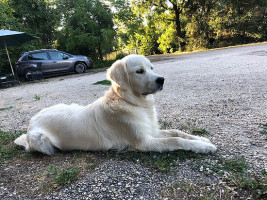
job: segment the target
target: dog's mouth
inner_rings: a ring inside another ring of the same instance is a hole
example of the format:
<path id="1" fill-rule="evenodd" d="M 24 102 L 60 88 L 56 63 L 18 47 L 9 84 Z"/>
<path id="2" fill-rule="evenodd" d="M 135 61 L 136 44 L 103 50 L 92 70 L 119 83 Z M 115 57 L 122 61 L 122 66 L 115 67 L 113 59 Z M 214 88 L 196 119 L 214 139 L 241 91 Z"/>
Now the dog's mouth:
<path id="1" fill-rule="evenodd" d="M 163 90 L 163 85 L 159 85 L 158 88 L 150 92 L 145 92 L 141 94 L 144 95 L 154 94 L 162 90 Z"/>
<path id="2" fill-rule="evenodd" d="M 163 89 L 163 85 L 161 85 L 158 90 L 159 91 L 161 91 Z"/>

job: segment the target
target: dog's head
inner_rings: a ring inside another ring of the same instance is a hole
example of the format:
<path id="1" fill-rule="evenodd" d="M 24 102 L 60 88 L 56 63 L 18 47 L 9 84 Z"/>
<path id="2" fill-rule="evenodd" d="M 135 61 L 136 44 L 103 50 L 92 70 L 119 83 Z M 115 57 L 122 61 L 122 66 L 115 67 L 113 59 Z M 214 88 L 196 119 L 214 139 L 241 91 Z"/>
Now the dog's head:
<path id="1" fill-rule="evenodd" d="M 152 94 L 163 89 L 164 78 L 160 76 L 153 72 L 153 66 L 148 59 L 143 56 L 139 55 L 130 55 L 125 57 L 121 60 L 116 61 L 107 71 L 107 79 L 112 82 L 112 87 L 114 87 L 116 91 L 119 89 L 123 91 L 127 91 L 131 90 L 132 93 L 137 96 L 144 95 Z"/>

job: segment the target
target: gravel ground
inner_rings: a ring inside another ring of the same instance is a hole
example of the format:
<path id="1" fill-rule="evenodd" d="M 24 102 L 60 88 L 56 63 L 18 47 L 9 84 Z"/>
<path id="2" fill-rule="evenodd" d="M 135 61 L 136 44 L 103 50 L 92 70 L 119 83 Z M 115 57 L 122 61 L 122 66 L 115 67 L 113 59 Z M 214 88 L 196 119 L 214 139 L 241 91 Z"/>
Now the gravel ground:
<path id="1" fill-rule="evenodd" d="M 164 88 L 156 97 L 159 120 L 162 123 L 167 123 L 171 128 L 190 127 L 203 127 L 213 134 L 209 137 L 211 141 L 218 146 L 218 154 L 231 157 L 234 153 L 244 156 L 248 164 L 252 166 L 251 173 L 259 174 L 263 169 L 267 170 L 266 153 L 266 135 L 259 134 L 260 129 L 259 124 L 267 124 L 267 44 L 248 46 L 172 56 L 154 56 L 150 57 L 155 67 L 155 72 L 165 77 L 166 82 Z M 93 172 L 84 175 L 76 182 L 69 186 L 45 195 L 47 199 L 161 199 L 163 190 L 172 183 L 185 180 L 190 181 L 201 180 L 206 183 L 215 183 L 219 178 L 215 176 L 207 176 L 202 172 L 191 170 L 186 163 L 169 174 L 160 173 L 150 168 L 143 167 L 142 165 L 110 158 L 103 157 L 101 162 Z M 26 130 L 30 118 L 43 108 L 59 103 L 74 103 L 85 105 L 95 100 L 103 95 L 108 86 L 100 85 L 93 85 L 93 83 L 105 79 L 105 72 L 89 73 L 81 75 L 72 75 L 56 77 L 37 82 L 0 90 L 0 128 L 5 131 L 13 131 Z M 19 187 L 8 187 L 8 182 L 3 181 L 0 185 L 0 199 L 37 199 L 41 198 L 38 194 L 30 195 Z M 4 173 L 8 173 L 8 166 Z"/>

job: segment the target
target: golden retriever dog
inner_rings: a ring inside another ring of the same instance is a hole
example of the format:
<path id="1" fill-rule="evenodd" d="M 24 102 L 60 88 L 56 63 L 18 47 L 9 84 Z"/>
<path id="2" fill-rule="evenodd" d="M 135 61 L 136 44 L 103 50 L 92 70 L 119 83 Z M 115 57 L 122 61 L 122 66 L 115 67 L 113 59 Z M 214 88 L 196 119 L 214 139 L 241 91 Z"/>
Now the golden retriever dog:
<path id="1" fill-rule="evenodd" d="M 42 110 L 31 119 L 27 132 L 16 139 L 14 144 L 24 146 L 27 152 L 38 151 L 51 156 L 55 152 L 56 148 L 65 151 L 75 150 L 96 151 L 115 149 L 120 150 L 128 148 L 131 150 L 163 152 L 164 151 L 172 151 L 181 149 L 188 150 L 199 153 L 211 153 L 215 152 L 217 148 L 206 138 L 191 135 L 178 130 L 160 130 L 158 123 L 153 94 L 163 89 L 164 78 L 153 72 L 153 66 L 148 59 L 140 55 L 129 55 L 120 60 L 116 61 L 107 71 L 107 79 L 111 81 L 112 85 L 103 97 L 86 106 L 82 106 L 75 104 L 67 105 L 63 104 L 59 104 Z"/>

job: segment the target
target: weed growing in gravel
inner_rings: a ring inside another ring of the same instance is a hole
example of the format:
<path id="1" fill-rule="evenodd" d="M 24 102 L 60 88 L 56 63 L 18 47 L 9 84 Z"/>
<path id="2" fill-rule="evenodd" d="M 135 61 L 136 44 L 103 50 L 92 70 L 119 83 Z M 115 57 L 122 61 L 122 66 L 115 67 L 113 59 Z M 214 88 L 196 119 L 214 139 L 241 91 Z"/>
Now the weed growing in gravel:
<path id="1" fill-rule="evenodd" d="M 108 80 L 101 80 L 103 81 L 99 81 L 93 84 L 95 85 L 99 84 L 104 85 L 111 85 L 111 82 Z"/>
<path id="2" fill-rule="evenodd" d="M 194 183 L 186 182 L 179 182 L 171 185 L 162 190 L 161 194 L 162 199 L 168 198 L 169 199 L 196 199 L 203 200 L 226 199 L 252 199 L 248 196 L 252 196 L 254 200 L 259 198 L 264 199 L 265 195 L 264 194 L 264 188 L 267 185 L 260 182 L 255 182 L 255 180 L 249 179 L 247 180 L 243 178 L 235 180 L 240 182 L 233 183 L 235 182 L 227 183 L 231 186 L 226 185 L 222 185 L 218 183 L 209 184 L 209 183 L 198 181 Z"/>
<path id="3" fill-rule="evenodd" d="M 172 123 L 171 122 L 163 121 L 161 125 L 161 129 L 165 129 L 163 130 L 170 129 L 172 127 Z"/>
<path id="4" fill-rule="evenodd" d="M 74 166 L 70 167 L 66 169 L 59 168 L 53 165 L 51 165 L 49 170 L 47 171 L 47 175 L 50 176 L 52 176 L 55 183 L 61 186 L 70 184 L 71 183 L 77 180 L 78 176 L 78 169 Z"/>
<path id="5" fill-rule="evenodd" d="M 237 173 L 244 173 L 248 166 L 246 162 L 244 157 L 242 157 L 236 156 L 236 157 L 229 159 L 228 159 L 221 157 L 218 158 L 218 161 L 216 165 L 212 167 L 212 170 L 216 172 L 225 171 Z"/>
<path id="6" fill-rule="evenodd" d="M 266 199 L 267 197 L 267 183 L 262 180 L 257 179 L 249 177 L 245 177 L 241 176 L 238 174 L 234 174 L 231 178 L 231 183 L 235 185 L 239 190 L 245 190 L 250 192 L 254 198 L 259 198 Z"/>
<path id="7" fill-rule="evenodd" d="M 112 156 L 119 159 L 128 160 L 137 163 L 139 163 L 145 166 L 150 167 L 162 172 L 169 172 L 172 166 L 176 166 L 181 161 L 185 161 L 186 159 L 197 158 L 201 158 L 205 156 L 202 154 L 197 154 L 189 151 L 179 150 L 177 151 L 160 153 L 156 152 L 126 152 L 122 153 L 118 152 L 107 152 Z"/>
<path id="8" fill-rule="evenodd" d="M 203 128 L 194 128 L 196 127 L 192 128 L 191 133 L 193 135 L 197 135 L 201 136 L 206 135 L 210 135 L 211 133 L 205 129 Z"/>
<path id="9" fill-rule="evenodd" d="M 267 135 L 267 123 L 265 124 L 260 124 L 260 126 L 262 130 L 261 129 L 260 134 L 262 134 Z"/>
<path id="10" fill-rule="evenodd" d="M 34 99 L 37 100 L 35 101 L 40 100 L 40 96 L 37 94 L 35 94 Z"/>
<path id="11" fill-rule="evenodd" d="M 220 156 L 210 156 L 209 159 L 205 159 L 201 160 L 201 159 L 198 160 L 194 160 L 191 165 L 193 169 L 198 170 L 201 168 L 199 167 L 203 168 L 202 172 L 209 174 L 210 172 L 214 172 L 220 174 L 218 175 L 222 175 L 225 173 L 223 172 L 240 173 L 244 173 L 247 168 L 248 170 L 248 166 L 245 160 L 245 158 L 238 156 L 233 157 L 235 158 L 224 158 Z"/>
<path id="12" fill-rule="evenodd" d="M 0 108 L 0 112 L 1 111 L 9 110 L 13 108 L 13 106 L 8 106 L 10 107 Z"/>
<path id="13" fill-rule="evenodd" d="M 1 130 L 0 131 L 0 165 L 6 160 L 11 159 L 19 155 L 21 151 L 15 146 L 13 142 L 14 142 L 15 138 L 16 138 L 23 133 L 26 133 L 24 132 L 19 132 L 13 133 L 9 132 L 5 132 Z"/>
<path id="14" fill-rule="evenodd" d="M 178 182 L 171 185 L 167 187 L 163 190 L 161 191 L 162 199 L 191 199 L 208 200 L 219 199 L 215 197 L 217 196 L 216 192 L 219 193 L 218 190 L 213 189 L 209 184 L 202 182 L 198 181 L 197 183 L 192 183 L 184 181 L 185 182 Z M 228 191 L 225 191 L 225 193 L 223 197 L 228 197 Z M 219 198 L 222 199 L 229 199 L 227 198 Z M 205 189 L 209 187 L 209 190 Z"/>

